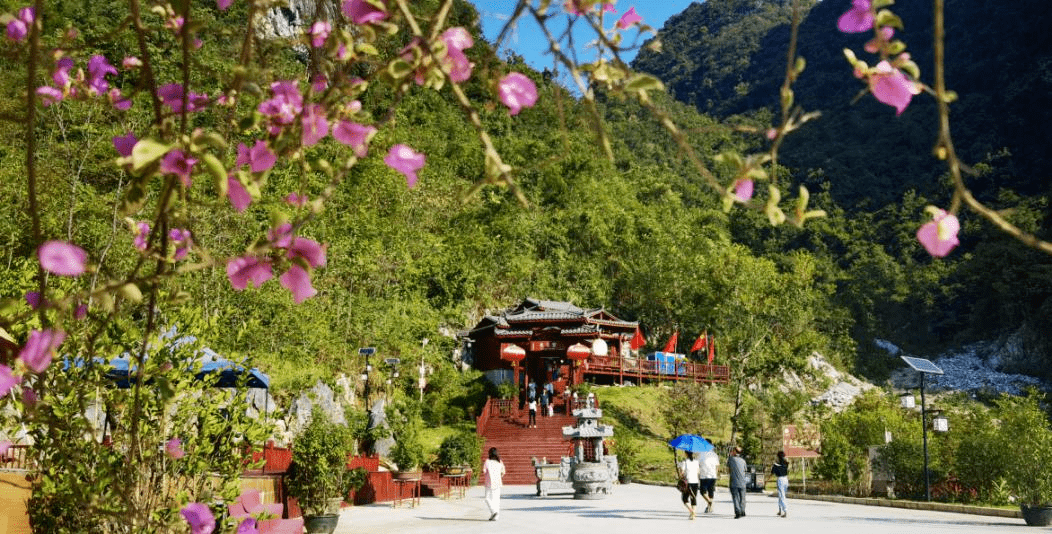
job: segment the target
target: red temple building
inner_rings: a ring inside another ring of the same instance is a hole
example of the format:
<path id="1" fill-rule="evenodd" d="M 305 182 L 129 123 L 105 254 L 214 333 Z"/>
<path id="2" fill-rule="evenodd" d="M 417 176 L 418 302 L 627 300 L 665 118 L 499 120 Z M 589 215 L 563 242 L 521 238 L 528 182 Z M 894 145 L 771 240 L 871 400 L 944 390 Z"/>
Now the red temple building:
<path id="1" fill-rule="evenodd" d="M 602 308 L 584 309 L 567 302 L 527 299 L 497 315 L 486 315 L 474 328 L 460 334 L 465 344 L 465 357 L 475 368 L 485 372 L 494 383 L 510 381 L 519 384 L 521 392 L 531 381 L 538 389 L 551 382 L 556 393 L 585 381 L 607 384 L 664 380 L 693 380 L 701 382 L 728 382 L 730 368 L 685 360 L 670 363 L 636 355 L 628 346 L 639 326 L 638 322 L 621 320 Z"/>

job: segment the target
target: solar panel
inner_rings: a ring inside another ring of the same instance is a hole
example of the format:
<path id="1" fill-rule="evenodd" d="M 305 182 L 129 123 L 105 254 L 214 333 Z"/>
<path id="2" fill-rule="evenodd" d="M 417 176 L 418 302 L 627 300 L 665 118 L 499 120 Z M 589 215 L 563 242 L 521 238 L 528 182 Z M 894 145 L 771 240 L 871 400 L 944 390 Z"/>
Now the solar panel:
<path id="1" fill-rule="evenodd" d="M 922 358 L 906 356 L 901 356 L 902 359 L 911 367 L 918 372 L 936 374 L 943 374 L 942 370 L 929 360 Z"/>

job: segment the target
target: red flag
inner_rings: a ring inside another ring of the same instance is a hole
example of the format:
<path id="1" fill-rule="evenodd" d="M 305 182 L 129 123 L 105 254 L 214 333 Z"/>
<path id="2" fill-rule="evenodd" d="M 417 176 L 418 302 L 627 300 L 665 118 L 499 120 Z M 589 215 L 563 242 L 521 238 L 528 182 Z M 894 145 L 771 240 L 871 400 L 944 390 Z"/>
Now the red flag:
<path id="1" fill-rule="evenodd" d="M 708 356 L 707 363 L 711 365 L 714 359 L 715 353 L 715 342 L 714 337 L 711 337 L 707 343 L 708 347 Z"/>
<path id="2" fill-rule="evenodd" d="M 640 330 L 637 325 L 635 333 L 631 340 L 629 345 L 631 350 L 637 350 L 643 346 L 644 346 L 646 342 Z"/>
<path id="3" fill-rule="evenodd" d="M 664 352 L 669 353 L 676 353 L 676 347 L 678 340 L 678 331 L 679 330 L 675 331 L 665 347 Z"/>
<path id="4" fill-rule="evenodd" d="M 705 332 L 696 339 L 689 352 L 693 352 L 705 350 L 708 344 L 707 337 L 707 332 Z"/>

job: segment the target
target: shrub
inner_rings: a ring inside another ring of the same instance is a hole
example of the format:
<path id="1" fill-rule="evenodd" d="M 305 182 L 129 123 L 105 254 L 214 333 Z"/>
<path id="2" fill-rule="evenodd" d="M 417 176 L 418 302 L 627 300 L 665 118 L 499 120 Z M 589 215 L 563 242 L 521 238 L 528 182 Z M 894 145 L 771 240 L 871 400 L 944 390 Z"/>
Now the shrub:
<path id="1" fill-rule="evenodd" d="M 346 497 L 349 492 L 364 483 L 364 477 L 346 468 L 347 460 L 354 447 L 354 435 L 347 426 L 331 422 L 322 412 L 315 411 L 310 421 L 293 443 L 293 461 L 286 479 L 289 494 L 297 499 L 306 516 L 332 513 L 332 503 Z"/>

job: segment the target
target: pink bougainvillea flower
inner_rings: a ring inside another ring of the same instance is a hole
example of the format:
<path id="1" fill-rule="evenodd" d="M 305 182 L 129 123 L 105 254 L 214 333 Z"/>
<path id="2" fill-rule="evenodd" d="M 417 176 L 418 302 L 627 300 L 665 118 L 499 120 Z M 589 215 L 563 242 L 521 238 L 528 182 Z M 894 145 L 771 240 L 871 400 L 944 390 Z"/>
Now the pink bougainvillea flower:
<path id="1" fill-rule="evenodd" d="M 302 207 L 306 205 L 309 201 L 309 197 L 305 195 L 301 195 L 297 193 L 293 192 L 288 194 L 285 198 L 285 202 L 295 207 Z"/>
<path id="2" fill-rule="evenodd" d="M 271 84 L 272 98 L 261 102 L 257 108 L 260 113 L 267 116 L 271 122 L 269 132 L 273 135 L 279 134 L 283 127 L 293 123 L 303 108 L 303 100 L 296 81 L 291 79 L 290 81 L 278 81 Z"/>
<path id="3" fill-rule="evenodd" d="M 632 7 L 622 15 L 616 24 L 616 27 L 622 29 L 626 29 L 633 25 L 642 21 L 643 19 L 636 11 L 634 7 Z"/>
<path id="4" fill-rule="evenodd" d="M 218 9 L 226 11 L 224 10 L 228 9 L 232 4 L 234 0 L 217 0 L 217 5 Z"/>
<path id="5" fill-rule="evenodd" d="M 74 63 L 73 59 L 67 56 L 63 56 L 56 60 L 55 69 L 52 74 L 52 79 L 58 88 L 64 88 L 71 84 L 71 80 L 69 74 L 70 70 L 74 67 Z"/>
<path id="6" fill-rule="evenodd" d="M 887 43 L 889 43 L 894 35 L 894 28 L 888 26 L 884 26 L 879 29 L 876 36 L 864 45 L 864 50 L 870 53 L 875 54 L 879 52 Z"/>
<path id="7" fill-rule="evenodd" d="M 537 99 L 537 90 L 533 81 L 523 74 L 516 72 L 512 72 L 501 79 L 498 84 L 499 97 L 502 103 L 509 108 L 510 115 L 516 115 L 524 107 L 532 107 L 535 103 Z"/>
<path id="8" fill-rule="evenodd" d="M 312 104 L 305 107 L 301 120 L 303 132 L 301 141 L 304 146 L 312 146 L 325 137 L 329 131 L 329 124 L 327 120 L 323 106 L 319 104 Z"/>
<path id="9" fill-rule="evenodd" d="M 131 108 L 132 103 L 131 99 L 124 97 L 119 89 L 114 87 L 115 88 L 110 88 L 107 94 L 111 105 L 116 109 L 122 111 L 126 111 Z"/>
<path id="10" fill-rule="evenodd" d="M 239 143 L 238 150 L 238 155 L 235 164 L 239 167 L 248 163 L 251 171 L 255 173 L 267 171 L 275 165 L 276 161 L 276 155 L 270 150 L 265 141 L 261 140 L 257 141 L 250 150 L 244 143 Z"/>
<path id="11" fill-rule="evenodd" d="M 740 202 L 747 202 L 752 198 L 754 191 L 754 184 L 753 180 L 747 179 L 739 179 L 733 184 L 734 198 Z"/>
<path id="12" fill-rule="evenodd" d="M 6 455 L 8 451 L 13 444 L 7 440 L 0 440 L 0 456 Z M 6 394 L 6 392 L 0 393 L 0 395 Z M 2 384 L 0 384 L 0 389 L 2 389 Z M 4 366 L 0 365 L 0 366 L 1 369 Z M 0 370 L 0 373 L 2 373 L 2 370 Z"/>
<path id="13" fill-rule="evenodd" d="M 143 65 L 142 61 L 138 58 L 134 56 L 127 56 L 122 61 L 122 67 L 126 69 L 132 69 L 142 67 Z"/>
<path id="14" fill-rule="evenodd" d="M 192 183 L 191 178 L 193 168 L 198 159 L 190 157 L 182 149 L 173 149 L 166 154 L 162 159 L 160 165 L 160 169 L 162 173 L 178 176 L 185 188 L 190 188 Z"/>
<path id="15" fill-rule="evenodd" d="M 189 230 L 176 228 L 169 231 L 169 240 L 176 248 L 173 258 L 174 261 L 178 261 L 186 257 L 190 248 L 192 247 L 192 237 Z"/>
<path id="16" fill-rule="evenodd" d="M 6 28 L 6 34 L 9 39 L 16 42 L 24 40 L 28 34 L 28 25 L 23 21 L 16 18 L 9 21 Z"/>
<path id="17" fill-rule="evenodd" d="M 32 331 L 20 352 L 18 357 L 29 370 L 38 373 L 43 371 L 50 365 L 54 352 L 65 339 L 66 335 L 62 330 L 45 329 Z"/>
<path id="18" fill-rule="evenodd" d="M 386 10 L 381 8 L 366 0 L 344 0 L 342 4 L 342 11 L 345 16 L 351 19 L 353 23 L 360 25 L 383 21 L 389 16 Z M 385 2 L 378 2 L 379 4 L 386 5 Z"/>
<path id="19" fill-rule="evenodd" d="M 412 188 L 416 183 L 418 178 L 416 172 L 420 170 L 425 164 L 425 155 L 417 152 L 407 145 L 401 144 L 393 145 L 388 154 L 384 159 L 384 164 L 406 176 L 408 187 Z"/>
<path id="20" fill-rule="evenodd" d="M 35 407 L 39 400 L 38 394 L 31 388 L 23 386 L 22 391 L 22 399 L 23 403 L 26 407 L 31 408 Z"/>
<path id="21" fill-rule="evenodd" d="M 118 71 L 107 60 L 103 55 L 94 55 L 89 59 L 88 66 L 88 85 L 89 89 L 93 94 L 100 95 L 105 93 L 110 89 L 105 77 L 108 74 L 118 75 Z"/>
<path id="22" fill-rule="evenodd" d="M 8 24 L 6 29 L 8 38 L 17 42 L 23 40 L 28 34 L 28 30 L 35 20 L 35 9 L 32 7 L 25 7 L 19 10 L 18 16 L 11 20 Z"/>
<path id="23" fill-rule="evenodd" d="M 227 180 L 228 185 L 227 190 L 227 196 L 231 204 L 239 213 L 245 211 L 252 201 L 251 195 L 238 179 L 233 174 L 229 174 Z"/>
<path id="24" fill-rule="evenodd" d="M 252 256 L 246 256 L 229 260 L 227 264 L 226 270 L 228 278 L 232 286 L 237 290 L 244 290 L 250 282 L 258 288 L 265 282 L 273 277 L 272 267 L 268 259 Z"/>
<path id="25" fill-rule="evenodd" d="M 352 147 L 357 158 L 363 158 L 367 155 L 368 149 L 367 143 L 377 131 L 375 127 L 362 125 L 351 121 L 341 121 L 333 130 L 333 137 L 343 144 Z"/>
<path id="26" fill-rule="evenodd" d="M 210 534 L 214 531 L 215 525 L 215 518 L 208 506 L 201 503 L 194 502 L 186 505 L 180 512 L 189 525 L 191 530 L 191 534 Z"/>
<path id="27" fill-rule="evenodd" d="M 921 92 L 920 84 L 909 79 L 898 69 L 892 67 L 888 61 L 880 61 L 869 76 L 869 86 L 876 99 L 881 102 L 894 107 L 900 116 L 909 104 L 913 96 Z"/>
<path id="28" fill-rule="evenodd" d="M 41 86 L 36 91 L 37 95 L 40 96 L 42 103 L 45 107 L 63 100 L 63 93 L 60 89 L 48 86 Z"/>
<path id="29" fill-rule="evenodd" d="M 41 302 L 41 296 L 40 292 L 34 291 L 28 291 L 24 296 L 27 303 L 31 309 L 36 310 L 40 306 Z"/>
<path id="30" fill-rule="evenodd" d="M 318 73 L 311 79 L 311 90 L 316 93 L 321 93 L 328 87 L 329 83 L 328 77 L 324 74 Z"/>
<path id="31" fill-rule="evenodd" d="M 309 33 L 311 37 L 311 42 L 313 47 L 318 48 L 323 46 L 325 41 L 333 29 L 331 25 L 328 21 L 315 21 L 310 28 Z"/>
<path id="32" fill-rule="evenodd" d="M 134 147 L 138 140 L 132 132 L 128 132 L 123 136 L 116 136 L 112 139 L 114 147 L 119 154 L 124 157 L 127 157 L 131 155 Z"/>
<path id="33" fill-rule="evenodd" d="M 6 365 L 0 364 L 0 397 L 4 396 L 16 385 L 21 382 L 22 378 L 12 373 L 12 369 Z"/>
<path id="34" fill-rule="evenodd" d="M 310 277 L 306 270 L 298 265 L 293 265 L 283 274 L 279 278 L 280 284 L 292 293 L 295 303 L 299 304 L 316 294 L 317 290 L 312 287 Z"/>
<path id="35" fill-rule="evenodd" d="M 871 8 L 871 0 L 852 0 L 852 8 L 840 16 L 837 23 L 838 28 L 841 32 L 848 33 L 859 33 L 867 31 L 873 27 L 875 18 Z"/>
<path id="36" fill-rule="evenodd" d="M 82 248 L 69 243 L 53 240 L 43 244 L 38 248 L 37 253 L 41 267 L 52 274 L 67 276 L 78 276 L 84 273 L 86 269 L 87 254 Z"/>
<path id="37" fill-rule="evenodd" d="M 284 223 L 268 231 L 267 237 L 272 246 L 279 248 L 287 248 L 291 246 L 293 241 L 293 231 L 291 223 Z"/>
<path id="38" fill-rule="evenodd" d="M 455 82 L 461 82 L 469 80 L 474 64 L 470 62 L 462 50 L 473 46 L 473 40 L 469 32 L 462 27 L 454 27 L 448 29 L 442 34 L 442 38 L 447 47 L 447 54 L 444 62 L 450 73 L 450 79 Z"/>
<path id="39" fill-rule="evenodd" d="M 157 93 L 163 104 L 168 106 L 174 113 L 181 113 L 184 109 L 188 112 L 195 112 L 205 110 L 209 102 L 209 97 L 205 94 L 189 92 L 185 95 L 186 102 L 184 105 L 184 90 L 182 84 L 176 83 L 167 84 L 158 88 Z"/>
<path id="40" fill-rule="evenodd" d="M 79 320 L 84 318 L 87 316 L 88 308 L 87 304 L 79 304 L 74 311 L 74 319 Z"/>
<path id="41" fill-rule="evenodd" d="M 171 459 L 180 459 L 184 457 L 185 453 L 182 447 L 182 441 L 178 438 L 172 438 L 165 443 L 165 452 Z"/>
<path id="42" fill-rule="evenodd" d="M 959 221 L 956 216 L 941 209 L 934 209 L 933 220 L 921 226 L 916 233 L 917 238 L 929 254 L 935 257 L 944 257 L 960 243 L 957 236 L 960 228 Z"/>
<path id="43" fill-rule="evenodd" d="M 148 239 L 150 231 L 150 226 L 148 222 L 144 221 L 139 221 L 135 223 L 135 236 L 133 242 L 134 246 L 139 250 L 145 250 L 147 247 Z"/>
<path id="44" fill-rule="evenodd" d="M 251 517 L 246 517 L 238 526 L 235 534 L 259 534 L 256 525 L 256 519 Z"/>
<path id="45" fill-rule="evenodd" d="M 290 258 L 303 258 L 312 268 L 323 267 L 326 263 L 326 248 L 313 240 L 301 237 L 295 237 L 292 243 L 288 248 L 287 256 Z"/>

